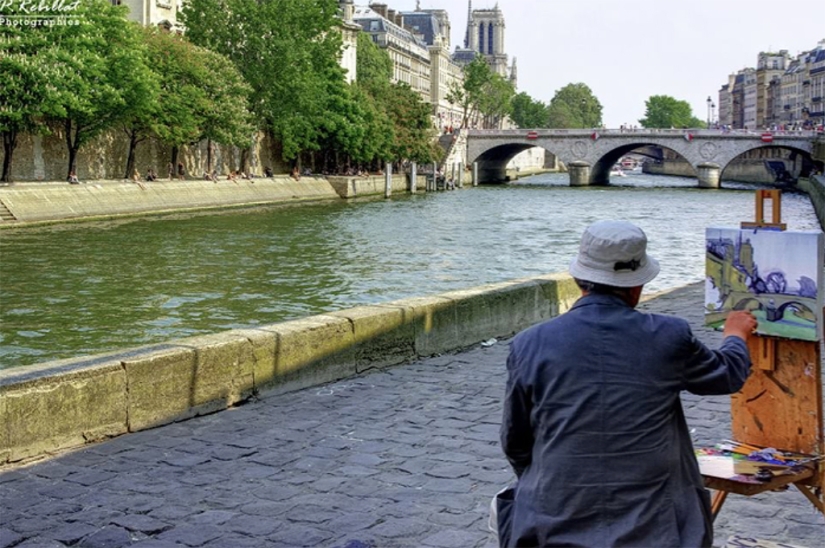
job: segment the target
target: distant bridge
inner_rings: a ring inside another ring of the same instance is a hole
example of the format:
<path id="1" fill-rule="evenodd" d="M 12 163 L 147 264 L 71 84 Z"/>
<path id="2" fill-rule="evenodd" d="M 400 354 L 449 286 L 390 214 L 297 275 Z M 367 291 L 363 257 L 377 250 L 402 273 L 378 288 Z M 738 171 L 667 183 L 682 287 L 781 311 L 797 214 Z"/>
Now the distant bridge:
<path id="1" fill-rule="evenodd" d="M 810 160 L 816 137 L 815 132 L 765 132 L 686 129 L 674 130 L 645 129 L 637 130 L 599 130 L 518 129 L 514 130 L 467 130 L 467 165 L 477 164 L 477 182 L 500 182 L 506 179 L 505 169 L 508 162 L 519 153 L 533 147 L 541 147 L 553 154 L 567 166 L 571 186 L 602 185 L 608 184 L 611 167 L 626 154 L 640 147 L 652 146 L 670 149 L 682 156 L 696 170 L 699 186 L 703 188 L 718 188 L 722 173 L 731 161 L 751 150 L 762 148 L 789 148 Z"/>
<path id="2" fill-rule="evenodd" d="M 739 292 L 731 292 L 728 296 L 727 300 L 731 303 L 731 310 L 747 310 L 755 308 L 765 311 L 768 321 L 775 321 L 780 319 L 784 316 L 785 310 L 789 307 L 804 315 L 808 320 L 814 321 L 816 317 L 814 311 L 809 304 L 803 301 L 813 301 L 813 299 L 805 299 L 797 295 L 779 294 L 762 294 L 758 296 L 763 300 L 761 302 L 753 293 Z M 769 308 L 764 305 L 764 298 L 766 297 L 773 301 L 773 307 Z"/>

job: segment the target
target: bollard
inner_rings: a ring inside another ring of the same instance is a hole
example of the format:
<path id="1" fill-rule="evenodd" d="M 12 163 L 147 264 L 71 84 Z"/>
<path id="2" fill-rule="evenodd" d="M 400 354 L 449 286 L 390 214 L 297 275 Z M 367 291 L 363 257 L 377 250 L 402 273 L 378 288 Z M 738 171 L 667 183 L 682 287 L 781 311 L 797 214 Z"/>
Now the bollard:
<path id="1" fill-rule="evenodd" d="M 457 163 L 457 187 L 459 188 L 463 188 L 463 178 L 464 166 L 462 162 Z"/>
<path id="2" fill-rule="evenodd" d="M 386 162 L 385 169 L 385 198 L 390 198 L 392 193 L 392 189 L 391 185 L 392 179 L 392 162 Z"/>
<path id="3" fill-rule="evenodd" d="M 472 186 L 477 187 L 479 183 L 478 178 L 478 162 L 474 162 L 472 166 Z"/>
<path id="4" fill-rule="evenodd" d="M 410 193 L 415 194 L 417 189 L 417 163 L 413 161 L 411 164 L 410 188 Z"/>

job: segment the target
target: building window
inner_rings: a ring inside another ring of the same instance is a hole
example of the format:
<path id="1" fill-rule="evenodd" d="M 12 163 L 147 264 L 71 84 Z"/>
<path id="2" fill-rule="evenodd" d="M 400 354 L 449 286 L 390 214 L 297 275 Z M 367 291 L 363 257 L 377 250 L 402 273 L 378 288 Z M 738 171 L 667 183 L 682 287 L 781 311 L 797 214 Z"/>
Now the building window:
<path id="1" fill-rule="evenodd" d="M 483 23 L 479 26 L 479 51 L 480 53 L 484 53 L 484 49 L 485 43 L 484 39 L 485 35 L 485 27 Z"/>
<path id="2" fill-rule="evenodd" d="M 495 54 L 494 43 L 494 27 L 492 22 L 490 22 L 488 28 L 488 54 Z"/>

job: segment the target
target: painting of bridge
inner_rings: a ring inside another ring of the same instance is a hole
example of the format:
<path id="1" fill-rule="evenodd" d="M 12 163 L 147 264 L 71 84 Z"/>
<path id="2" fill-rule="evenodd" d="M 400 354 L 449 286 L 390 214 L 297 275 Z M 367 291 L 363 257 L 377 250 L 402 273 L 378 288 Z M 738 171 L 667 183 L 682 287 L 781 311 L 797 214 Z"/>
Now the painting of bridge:
<path id="1" fill-rule="evenodd" d="M 706 274 L 705 313 L 706 325 L 720 329 L 731 310 L 750 310 L 758 320 L 757 334 L 800 340 L 819 341 L 822 335 L 823 279 L 823 234 L 819 232 L 796 232 L 759 229 L 707 228 L 706 233 Z"/>

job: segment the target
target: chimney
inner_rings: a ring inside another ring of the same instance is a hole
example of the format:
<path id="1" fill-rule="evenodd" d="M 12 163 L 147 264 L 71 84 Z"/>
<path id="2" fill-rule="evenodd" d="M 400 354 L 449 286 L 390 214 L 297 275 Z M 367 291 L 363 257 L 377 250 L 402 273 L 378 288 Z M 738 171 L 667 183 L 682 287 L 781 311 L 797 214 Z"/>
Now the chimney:
<path id="1" fill-rule="evenodd" d="M 387 4 L 379 3 L 374 3 L 368 6 L 382 17 L 387 18 Z"/>
<path id="2" fill-rule="evenodd" d="M 392 23 L 396 23 L 396 11 L 392 9 L 388 9 L 386 12 L 385 17 L 387 19 Z"/>
<path id="3" fill-rule="evenodd" d="M 395 22 L 399 27 L 404 28 L 404 18 L 401 12 L 398 12 L 396 16 Z"/>

